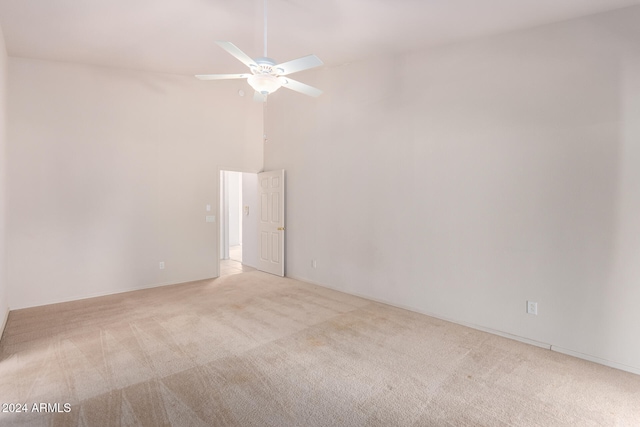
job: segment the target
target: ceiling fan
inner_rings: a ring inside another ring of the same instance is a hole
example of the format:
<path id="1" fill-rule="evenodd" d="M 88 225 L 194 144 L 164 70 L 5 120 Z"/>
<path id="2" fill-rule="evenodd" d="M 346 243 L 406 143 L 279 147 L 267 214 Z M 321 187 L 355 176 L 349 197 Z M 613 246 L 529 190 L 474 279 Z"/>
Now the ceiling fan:
<path id="1" fill-rule="evenodd" d="M 282 63 L 277 63 L 267 56 L 267 2 L 264 0 L 264 56 L 253 59 L 233 44 L 226 41 L 215 41 L 218 45 L 244 64 L 249 67 L 250 73 L 232 74 L 214 74 L 196 75 L 195 77 L 201 80 L 218 80 L 246 78 L 249 84 L 255 91 L 254 100 L 261 102 L 266 101 L 267 96 L 282 87 L 315 97 L 319 96 L 323 91 L 285 76 L 323 65 L 322 61 L 314 54 Z"/>

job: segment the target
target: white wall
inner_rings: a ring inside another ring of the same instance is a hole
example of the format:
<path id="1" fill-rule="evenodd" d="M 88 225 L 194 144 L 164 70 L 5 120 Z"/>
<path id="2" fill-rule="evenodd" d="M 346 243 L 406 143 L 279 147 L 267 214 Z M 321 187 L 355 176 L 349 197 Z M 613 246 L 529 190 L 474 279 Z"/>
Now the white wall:
<path id="1" fill-rule="evenodd" d="M 0 26 L 0 338 L 3 332 L 8 312 L 8 298 L 6 276 L 5 224 L 6 220 L 6 205 L 5 201 L 6 197 L 6 146 L 6 97 L 7 63 L 8 60 L 2 28 Z"/>
<path id="2" fill-rule="evenodd" d="M 210 203 L 217 213 L 218 169 L 219 165 L 258 170 L 262 164 L 262 108 L 247 97 L 240 98 L 237 93 L 245 81 L 203 82 L 187 76 L 167 75 L 16 58 L 10 58 L 8 93 L 8 217 L 7 240 L 9 305 L 13 309 L 168 283 L 175 283 L 215 276 L 218 257 L 216 242 L 217 224 L 205 223 L 205 205 Z M 166 270 L 158 270 L 159 261 L 166 262 Z"/>
<path id="3" fill-rule="evenodd" d="M 228 180 L 229 202 L 228 208 L 229 210 L 229 246 L 236 246 L 242 244 L 241 237 L 241 218 L 241 187 L 242 183 L 241 181 L 242 173 L 233 171 L 228 171 Z"/>
<path id="4" fill-rule="evenodd" d="M 317 101 L 283 89 L 272 96 L 266 117 L 265 170 L 287 169 L 287 270 L 289 275 L 465 323 L 552 345 L 556 348 L 640 373 L 640 342 L 638 338 L 640 285 L 640 93 L 640 6 L 624 10 L 397 57 L 384 57 L 309 73 L 299 78 L 326 91 Z M 538 301 L 539 316 L 525 314 L 526 300 Z M 317 268 L 311 268 L 311 259 L 317 259 Z"/>
<path id="5" fill-rule="evenodd" d="M 257 174 L 253 173 L 242 173 L 242 206 L 249 206 L 249 212 L 246 216 L 243 209 L 242 233 L 243 257 L 243 264 L 256 268 L 258 263 L 258 196 L 257 191 L 258 183 Z"/>

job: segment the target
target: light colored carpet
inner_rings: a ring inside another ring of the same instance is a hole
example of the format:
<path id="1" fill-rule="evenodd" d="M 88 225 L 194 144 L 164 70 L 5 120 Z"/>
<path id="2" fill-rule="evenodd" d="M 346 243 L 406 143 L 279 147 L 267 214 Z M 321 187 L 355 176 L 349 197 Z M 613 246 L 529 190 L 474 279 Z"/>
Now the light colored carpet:
<path id="1" fill-rule="evenodd" d="M 289 279 L 284 279 L 255 271 L 215 279 L 11 312 L 0 346 L 0 403 L 26 403 L 30 411 L 35 403 L 70 403 L 70 413 L 0 413 L 0 425 L 175 426 L 478 426 L 640 426 L 640 376 L 634 375 L 425 316 Z"/>
<path id="2" fill-rule="evenodd" d="M 242 264 L 241 262 L 230 259 L 226 260 L 220 260 L 220 276 L 225 276 L 233 274 L 236 274 L 244 272 L 256 271 L 256 269 L 247 265 Z"/>

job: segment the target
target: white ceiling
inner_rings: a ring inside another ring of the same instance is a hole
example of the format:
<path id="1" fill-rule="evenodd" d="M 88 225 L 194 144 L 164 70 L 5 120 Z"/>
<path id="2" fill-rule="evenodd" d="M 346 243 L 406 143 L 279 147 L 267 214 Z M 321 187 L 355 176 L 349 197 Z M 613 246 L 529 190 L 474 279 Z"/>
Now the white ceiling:
<path id="1" fill-rule="evenodd" d="M 263 56 L 263 0 L 0 0 L 0 19 L 9 55 L 181 74 L 245 72 L 244 66 L 213 43 L 216 39 L 231 41 L 252 57 Z M 640 0 L 268 0 L 268 35 L 269 56 L 282 62 L 312 53 L 317 55 L 328 65 L 335 65 L 386 52 L 405 51 L 555 22 L 608 10 L 640 4 Z"/>

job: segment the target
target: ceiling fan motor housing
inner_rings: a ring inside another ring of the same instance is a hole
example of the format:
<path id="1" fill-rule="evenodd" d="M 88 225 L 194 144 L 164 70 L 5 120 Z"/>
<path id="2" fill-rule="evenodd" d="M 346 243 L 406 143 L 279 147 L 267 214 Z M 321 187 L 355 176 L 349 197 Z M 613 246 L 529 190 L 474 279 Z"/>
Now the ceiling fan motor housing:
<path id="1" fill-rule="evenodd" d="M 251 64 L 250 68 L 253 74 L 270 74 L 275 75 L 279 74 L 278 69 L 274 69 L 276 62 L 272 58 L 263 57 L 257 58 L 254 61 L 256 65 Z M 280 70 L 281 73 L 285 70 Z"/>

